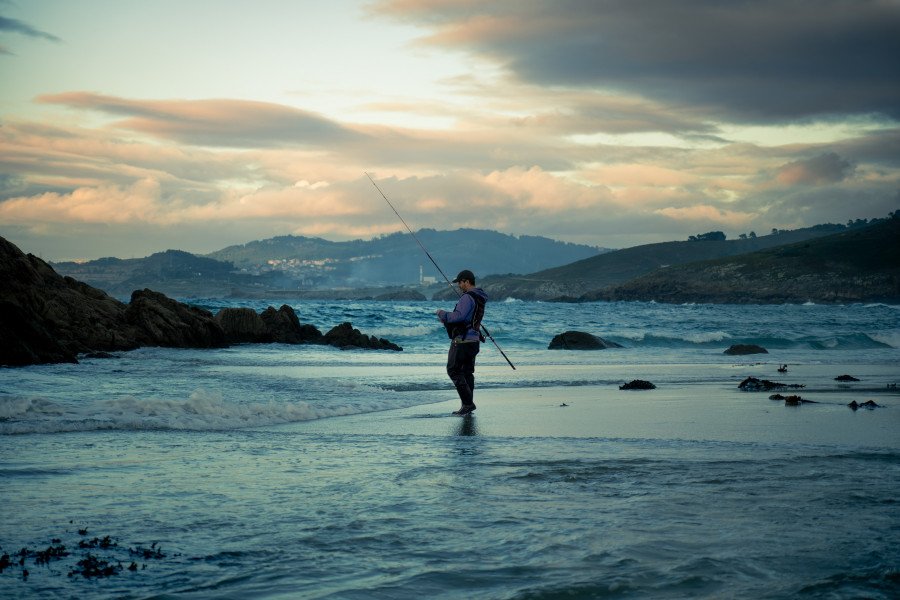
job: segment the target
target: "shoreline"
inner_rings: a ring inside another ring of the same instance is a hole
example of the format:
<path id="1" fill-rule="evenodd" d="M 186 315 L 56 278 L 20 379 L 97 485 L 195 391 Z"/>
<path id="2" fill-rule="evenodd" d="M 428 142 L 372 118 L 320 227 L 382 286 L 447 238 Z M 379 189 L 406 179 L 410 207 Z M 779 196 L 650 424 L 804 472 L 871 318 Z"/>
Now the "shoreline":
<path id="1" fill-rule="evenodd" d="M 783 396 L 798 393 L 811 401 L 798 406 L 785 405 L 784 400 L 769 400 L 773 392 L 742 391 L 730 381 L 672 384 L 652 390 L 621 390 L 613 385 L 598 385 L 478 389 L 475 399 L 478 408 L 470 418 L 450 414 L 459 406 L 455 391 L 428 392 L 444 399 L 409 407 L 278 425 L 274 429 L 304 434 L 465 436 L 471 435 L 495 438 L 578 438 L 679 440 L 705 442 L 792 443 L 900 449 L 900 439 L 895 435 L 900 425 L 900 392 L 896 389 L 808 389 L 780 391 Z M 848 404 L 872 399 L 879 408 L 853 410 Z"/>

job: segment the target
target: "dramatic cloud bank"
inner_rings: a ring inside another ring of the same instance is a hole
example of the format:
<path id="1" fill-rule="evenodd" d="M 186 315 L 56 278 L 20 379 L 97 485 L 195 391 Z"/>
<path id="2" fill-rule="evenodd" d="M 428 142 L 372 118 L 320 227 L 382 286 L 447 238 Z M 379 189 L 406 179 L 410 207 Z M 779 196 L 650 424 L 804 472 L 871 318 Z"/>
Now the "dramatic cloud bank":
<path id="1" fill-rule="evenodd" d="M 55 81 L 39 82 L 26 110 L 0 109 L 0 234 L 52 259 L 142 255 L 172 247 L 201 253 L 259 238 L 292 233 L 338 239 L 373 236 L 401 229 L 364 174 L 370 172 L 413 227 L 478 227 L 614 247 L 674 239 L 713 230 L 736 234 L 884 216 L 900 207 L 900 17 L 900 3 L 884 0 L 710 1 L 543 0 L 383 0 L 353 14 L 374 26 L 414 28 L 402 51 L 458 61 L 457 75 L 429 82 L 443 91 L 441 97 L 391 92 L 403 79 L 367 92 L 349 85 L 338 108 L 306 106 L 301 84 L 285 74 L 285 95 L 276 101 L 249 88 L 231 97 L 183 98 L 173 89 L 151 98 L 124 95 L 112 75 L 106 92 L 59 88 Z M 28 19 L 0 18 L 0 30 L 31 40 L 28 52 L 65 52 L 71 34 L 46 34 Z M 0 75 L 27 60 L 19 51 L 0 59 Z M 237 79 L 252 76 L 253 68 L 222 64 Z M 282 49 L 270 59 L 289 64 L 293 56 Z M 328 94 L 343 85 L 334 71 Z M 321 47 L 324 62 L 331 46 Z"/>

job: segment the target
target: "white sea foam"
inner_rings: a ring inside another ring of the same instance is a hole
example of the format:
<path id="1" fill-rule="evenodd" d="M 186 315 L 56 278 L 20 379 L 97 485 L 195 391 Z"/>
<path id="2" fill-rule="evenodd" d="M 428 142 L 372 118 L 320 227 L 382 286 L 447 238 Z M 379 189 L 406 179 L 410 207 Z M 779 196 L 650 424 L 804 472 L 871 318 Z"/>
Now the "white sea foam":
<path id="1" fill-rule="evenodd" d="M 701 332 L 688 334 L 683 338 L 687 341 L 693 343 L 699 343 L 718 342 L 723 340 L 733 338 L 730 334 L 724 331 L 715 331 L 711 332 Z"/>
<path id="2" fill-rule="evenodd" d="M 395 338 L 403 338 L 427 336 L 433 333 L 437 327 L 426 325 L 414 325 L 412 326 L 398 326 L 377 328 L 370 328 L 364 333 L 380 338 L 385 338 L 393 342 Z"/>
<path id="3" fill-rule="evenodd" d="M 869 334 L 869 337 L 875 341 L 892 347 L 893 348 L 900 348 L 900 330 L 888 330 L 876 333 Z"/>
<path id="4" fill-rule="evenodd" d="M 374 387 L 350 383 L 346 399 L 313 404 L 309 401 L 236 403 L 224 399 L 220 393 L 198 389 L 185 399 L 141 398 L 126 396 L 105 399 L 75 407 L 68 407 L 44 398 L 5 396 L 0 397 L 0 434 L 43 433 L 102 430 L 180 430 L 203 431 L 239 429 L 295 422 L 398 408 L 421 403 L 421 398 L 403 397 Z"/>

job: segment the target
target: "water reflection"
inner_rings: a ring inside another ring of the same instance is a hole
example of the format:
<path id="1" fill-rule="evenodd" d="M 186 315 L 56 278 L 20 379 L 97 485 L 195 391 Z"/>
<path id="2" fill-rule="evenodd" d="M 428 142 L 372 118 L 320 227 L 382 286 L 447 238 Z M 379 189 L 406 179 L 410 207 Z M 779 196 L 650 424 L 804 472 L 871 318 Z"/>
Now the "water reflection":
<path id="1" fill-rule="evenodd" d="M 479 436 L 476 419 L 472 416 L 460 417 L 460 421 L 456 428 L 455 436 Z"/>

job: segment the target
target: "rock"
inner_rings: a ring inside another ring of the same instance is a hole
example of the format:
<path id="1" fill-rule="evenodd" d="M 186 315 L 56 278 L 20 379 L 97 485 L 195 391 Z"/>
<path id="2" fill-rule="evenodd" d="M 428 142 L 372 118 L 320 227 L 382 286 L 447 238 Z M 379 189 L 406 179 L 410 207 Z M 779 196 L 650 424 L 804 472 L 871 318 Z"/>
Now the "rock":
<path id="1" fill-rule="evenodd" d="M 855 411 L 859 408 L 873 409 L 881 406 L 872 401 L 871 400 L 858 405 L 857 401 L 853 401 L 847 405 L 851 408 L 851 409 Z"/>
<path id="2" fill-rule="evenodd" d="M 846 375 L 842 375 L 835 378 L 836 381 L 844 381 L 842 382 L 851 381 L 860 381 L 859 379 L 849 375 L 844 374 Z"/>
<path id="3" fill-rule="evenodd" d="M 0 359 L 0 365 L 19 366 L 29 364 L 68 362 L 77 362 L 76 355 L 94 350 L 101 351 L 129 350 L 138 347 L 132 329 L 121 323 L 126 305 L 103 292 L 71 278 L 59 276 L 46 262 L 32 255 L 26 255 L 13 244 L 0 237 Z"/>
<path id="4" fill-rule="evenodd" d="M 402 348 L 392 343 L 385 339 L 378 339 L 373 336 L 368 336 L 353 328 L 349 321 L 335 327 L 324 335 L 325 343 L 344 349 L 357 348 L 402 351 Z"/>
<path id="5" fill-rule="evenodd" d="M 770 395 L 769 398 L 771 400 L 784 400 L 785 398 L 783 395 L 779 394 L 775 393 L 777 394 Z"/>
<path id="6" fill-rule="evenodd" d="M 656 387 L 653 383 L 643 380 L 632 380 L 632 381 L 623 385 L 619 386 L 619 390 L 646 389 L 655 389 Z"/>
<path id="7" fill-rule="evenodd" d="M 209 311 L 177 302 L 160 293 L 147 289 L 134 291 L 131 297 L 131 301 L 124 314 L 125 321 L 138 329 L 138 341 L 141 346 L 155 346 L 191 348 L 227 347 L 225 332 Z"/>
<path id="8" fill-rule="evenodd" d="M 589 350 L 596 350 L 610 348 L 621 348 L 621 345 L 587 333 L 576 331 L 568 331 L 561 334 L 556 335 L 549 344 L 548 349 Z"/>
<path id="9" fill-rule="evenodd" d="M 723 352 L 724 354 L 731 355 L 745 355 L 761 353 L 769 353 L 766 349 L 760 346 L 753 344 L 737 344 L 731 346 Z"/>
<path id="10" fill-rule="evenodd" d="M 738 385 L 739 389 L 747 391 L 767 391 L 775 389 L 794 388 L 802 388 L 806 386 L 800 384 L 785 384 L 766 380 L 762 380 L 752 377 L 748 377 Z"/>
<path id="11" fill-rule="evenodd" d="M 291 307 L 284 305 L 277 311 L 271 307 L 258 316 L 250 308 L 224 309 L 215 317 L 208 311 L 178 302 L 158 292 L 147 289 L 134 291 L 128 305 L 89 285 L 58 274 L 43 260 L 23 252 L 0 236 L 0 365 L 7 366 L 62 362 L 77 362 L 77 356 L 106 357 L 111 352 L 136 349 L 141 346 L 187 347 L 203 348 L 222 347 L 235 342 L 329 343 L 342 347 L 403 350 L 391 342 L 362 334 L 347 323 L 333 330 L 328 340 L 312 325 L 302 325 Z"/>
<path id="12" fill-rule="evenodd" d="M 799 396 L 793 395 L 785 398 L 785 406 L 797 406 L 801 404 L 802 398 Z"/>
<path id="13" fill-rule="evenodd" d="M 227 343 L 258 343 L 271 341 L 271 336 L 264 320 L 252 308 L 223 308 L 214 316 L 215 320 L 223 329 Z"/>
<path id="14" fill-rule="evenodd" d="M 260 314 L 260 318 L 266 326 L 269 341 L 280 343 L 295 344 L 325 344 L 322 333 L 312 325 L 301 324 L 293 308 L 288 305 L 282 305 L 277 311 L 271 306 Z"/>
<path id="15" fill-rule="evenodd" d="M 401 290 L 387 293 L 375 296 L 374 300 L 379 301 L 423 301 L 427 300 L 426 296 L 415 290 L 410 289 L 406 290 Z"/>

